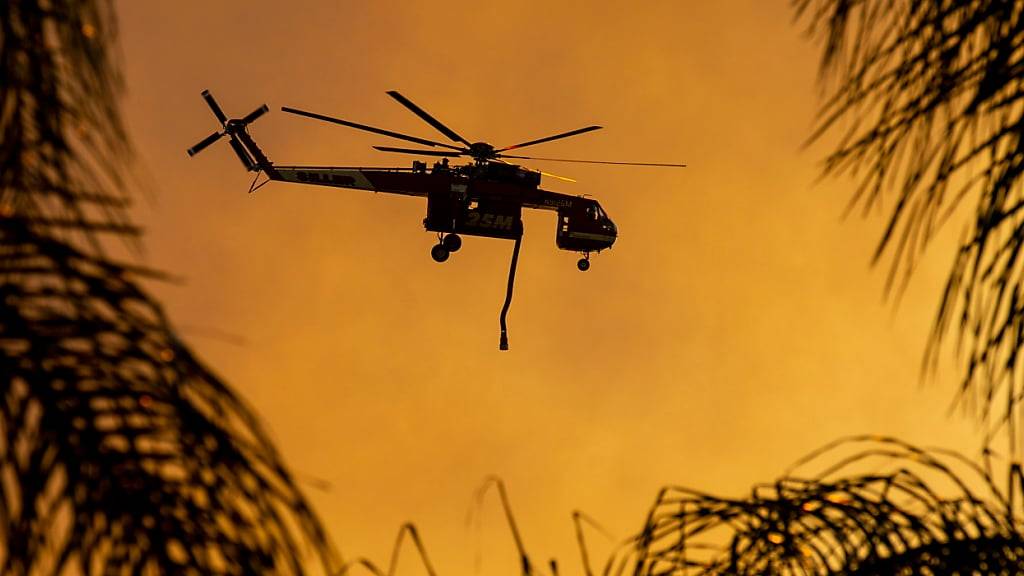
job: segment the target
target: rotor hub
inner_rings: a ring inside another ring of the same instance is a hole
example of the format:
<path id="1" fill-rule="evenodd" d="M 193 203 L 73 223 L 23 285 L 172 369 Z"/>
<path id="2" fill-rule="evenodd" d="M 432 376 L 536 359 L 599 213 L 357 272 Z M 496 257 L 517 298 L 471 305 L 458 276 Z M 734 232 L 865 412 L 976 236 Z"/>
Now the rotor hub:
<path id="1" fill-rule="evenodd" d="M 483 142 L 477 142 L 469 145 L 469 155 L 478 161 L 481 161 L 491 159 L 495 157 L 495 148 L 490 144 Z"/>

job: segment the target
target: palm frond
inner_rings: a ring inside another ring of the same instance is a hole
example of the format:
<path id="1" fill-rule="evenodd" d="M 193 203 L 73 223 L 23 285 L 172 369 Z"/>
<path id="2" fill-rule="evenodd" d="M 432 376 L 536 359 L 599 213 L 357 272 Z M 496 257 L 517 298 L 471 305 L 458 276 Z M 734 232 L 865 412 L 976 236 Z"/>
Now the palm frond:
<path id="1" fill-rule="evenodd" d="M 887 254 L 893 260 L 886 290 L 902 290 L 935 232 L 966 202 L 973 211 L 954 260 L 938 310 L 925 361 L 926 368 L 933 368 L 947 333 L 955 326 L 958 336 L 957 350 L 967 349 L 959 399 L 987 418 L 997 409 L 1006 411 L 990 420 L 991 434 L 1009 424 L 1011 439 L 1016 440 L 1014 409 L 1024 391 L 1024 383 L 1016 380 L 1024 334 L 1024 299 L 1021 292 L 1024 225 L 1021 183 L 1024 164 L 1024 2 L 1007 0 L 792 0 L 799 16 L 809 21 L 809 33 L 823 44 L 821 73 L 829 90 L 813 140 L 829 132 L 842 136 L 825 163 L 825 174 L 851 172 L 860 182 L 850 207 L 881 208 L 890 189 L 895 197 L 888 207 L 888 224 L 875 251 L 876 262 Z"/>
<path id="2" fill-rule="evenodd" d="M 920 449 L 891 438 L 859 437 L 835 442 L 802 461 L 800 466 L 773 483 L 755 486 L 747 498 L 725 498 L 681 487 L 667 487 L 660 492 L 641 532 L 608 562 L 603 574 L 672 575 L 720 574 L 741 575 L 913 574 L 1016 573 L 1024 556 L 1024 523 L 1014 503 L 985 470 L 952 453 Z M 831 460 L 821 471 L 808 475 L 799 471 L 820 463 L 824 457 Z M 1012 494 L 1020 495 L 1020 472 L 1017 466 L 1010 478 L 1015 482 Z"/>
<path id="3" fill-rule="evenodd" d="M 174 332 L 157 302 L 140 285 L 141 277 L 161 274 L 110 259 L 104 236 L 133 242 L 140 232 L 128 219 L 131 150 L 116 101 L 122 86 L 112 54 L 116 30 L 111 3 L 100 0 L 10 0 L 0 5 L 0 574 L 115 573 L 304 574 L 304 560 L 313 553 L 330 570 L 335 556 L 321 527 L 250 408 L 194 356 Z"/>
<path id="4" fill-rule="evenodd" d="M 617 547 L 603 565 L 602 576 L 791 575 L 855 575 L 1016 574 L 1024 561 L 1024 476 L 1019 462 L 1004 468 L 988 452 L 980 465 L 949 450 L 919 448 L 894 438 L 871 435 L 842 438 L 807 455 L 772 483 L 755 484 L 746 497 L 728 498 L 684 487 L 668 486 L 660 491 L 640 531 Z M 475 508 L 479 508 L 488 489 L 495 486 L 512 541 L 520 560 L 520 574 L 559 576 L 558 564 L 552 558 L 546 569 L 532 562 L 519 532 L 504 482 L 492 476 L 478 490 Z M 398 559 L 406 534 L 413 540 L 426 573 L 436 574 L 414 525 L 406 524 L 400 530 L 386 571 L 372 561 L 361 557 L 346 563 L 339 576 L 359 567 L 377 576 L 396 576 Z M 577 511 L 573 515 L 584 575 L 594 575 L 582 523 L 608 534 L 589 517 Z M 995 465 L 1007 473 L 1003 484 L 992 472 Z"/>

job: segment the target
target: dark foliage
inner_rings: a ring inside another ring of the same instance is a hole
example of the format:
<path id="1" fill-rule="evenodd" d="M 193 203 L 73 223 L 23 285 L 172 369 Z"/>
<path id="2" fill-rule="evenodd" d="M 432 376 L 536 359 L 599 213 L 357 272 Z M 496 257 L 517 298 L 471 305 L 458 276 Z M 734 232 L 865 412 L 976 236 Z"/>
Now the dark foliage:
<path id="1" fill-rule="evenodd" d="M 139 234 L 125 214 L 131 152 L 120 118 L 117 99 L 121 85 L 111 53 L 115 34 L 111 3 L 100 0 L 6 0 L 0 10 L 0 574 L 98 573 L 287 574 L 303 573 L 302 558 L 314 552 L 327 565 L 333 558 L 324 534 L 251 410 L 197 359 L 176 336 L 156 301 L 138 284 L 141 277 L 160 275 L 110 259 L 104 246 L 106 236 L 128 241 Z"/>
<path id="2" fill-rule="evenodd" d="M 1022 290 L 1024 227 L 1021 177 L 1024 172 L 1024 2 L 1005 0 L 792 0 L 799 14 L 810 22 L 810 33 L 823 43 L 822 73 L 831 93 L 824 105 L 816 138 L 832 130 L 843 137 L 826 162 L 825 173 L 853 172 L 861 183 L 850 207 L 881 208 L 887 191 L 894 190 L 895 200 L 888 205 L 889 221 L 876 252 L 876 260 L 888 253 L 893 258 L 889 287 L 902 287 L 937 230 L 964 203 L 973 211 L 960 242 L 935 321 L 926 361 L 933 367 L 945 336 L 954 325 L 959 336 L 958 350 L 967 350 L 959 398 L 988 418 L 997 404 L 1006 411 L 991 422 L 990 433 L 1007 424 L 1014 442 L 1017 426 L 1014 408 L 1024 392 L 1024 383 L 1017 378 L 1024 335 L 1024 294 Z"/>
<path id="3" fill-rule="evenodd" d="M 1018 465 L 1012 468 L 1008 491 L 999 490 L 990 473 L 951 453 L 921 450 L 893 439 L 864 437 L 837 442 L 803 460 L 800 470 L 819 463 L 825 454 L 833 461 L 823 471 L 808 476 L 792 471 L 773 483 L 755 486 L 748 498 L 729 499 L 683 488 L 662 489 L 642 531 L 608 562 L 604 574 L 719 574 L 742 575 L 781 574 L 808 575 L 845 574 L 1017 574 L 1024 560 L 1024 524 L 1018 510 L 1023 479 Z"/>
<path id="4" fill-rule="evenodd" d="M 1024 475 L 1018 462 L 1010 465 L 1002 488 L 993 475 L 990 455 L 981 467 L 950 451 L 920 449 L 890 437 L 864 436 L 838 440 L 805 457 L 774 483 L 756 485 L 747 497 L 727 498 L 677 486 L 661 489 L 640 531 L 621 545 L 605 562 L 601 576 L 766 575 L 1018 575 L 1024 562 Z M 478 491 L 477 508 L 489 487 L 495 487 L 520 561 L 520 576 L 559 575 L 559 564 L 553 559 L 544 566 L 533 563 L 519 532 L 505 486 L 493 477 Z M 386 570 L 364 557 L 348 562 L 338 574 L 351 573 L 357 566 L 377 576 L 396 576 L 398 560 L 406 535 L 413 541 L 426 574 L 436 575 L 416 528 L 409 523 L 401 528 Z M 573 516 L 585 576 L 595 576 L 584 532 L 586 526 L 605 532 L 586 515 L 576 511 Z"/>

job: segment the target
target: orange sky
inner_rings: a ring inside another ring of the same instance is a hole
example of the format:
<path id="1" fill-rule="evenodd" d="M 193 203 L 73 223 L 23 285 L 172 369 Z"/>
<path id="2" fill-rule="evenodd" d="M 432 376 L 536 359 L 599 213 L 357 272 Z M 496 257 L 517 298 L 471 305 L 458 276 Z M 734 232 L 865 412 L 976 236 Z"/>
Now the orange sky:
<path id="1" fill-rule="evenodd" d="M 582 508 L 622 537 L 637 529 L 659 486 L 671 483 L 740 496 L 753 482 L 772 479 L 797 457 L 838 436 L 872 431 L 973 452 L 980 443 L 972 423 L 947 415 L 953 376 L 923 389 L 916 378 L 920 357 L 951 251 L 925 261 L 897 313 L 881 301 L 885 268 L 867 268 L 882 218 L 839 220 L 853 184 L 839 179 L 814 183 L 825 146 L 801 150 L 817 109 L 816 55 L 784 0 L 707 2 L 188 2 L 119 2 L 128 86 L 126 117 L 157 193 L 135 212 L 148 229 L 146 262 L 187 277 L 184 286 L 153 286 L 190 342 L 262 415 L 296 474 L 330 481 L 331 491 L 307 490 L 343 554 L 383 560 L 402 521 L 417 521 L 441 573 L 472 574 L 477 536 L 464 523 L 473 492 L 491 472 L 506 479 L 527 545 L 537 560 L 560 557 L 563 574 L 580 574 L 569 513 Z M 472 238 L 443 266 L 429 259 L 433 235 L 422 231 L 424 200 L 274 183 L 249 196 L 247 176 L 224 143 L 188 160 L 185 150 L 217 127 L 199 92 L 210 88 L 229 115 L 242 116 L 266 101 L 273 110 L 250 130 L 273 161 L 286 164 L 409 165 L 411 158 L 375 152 L 370 146 L 402 143 L 283 114 L 279 106 L 289 105 L 434 139 L 442 138 L 383 93 L 396 88 L 466 137 L 504 145 L 596 123 L 606 129 L 530 150 L 540 156 L 689 163 L 684 170 L 532 163 L 580 182 L 545 182 L 546 189 L 597 197 L 619 226 L 620 240 L 584 274 L 575 270 L 576 255 L 554 248 L 554 215 L 529 212 L 509 325 L 512 351 L 497 351 L 498 323 L 512 243 Z M 486 573 L 514 573 L 518 565 L 494 501 L 485 507 L 482 566 Z M 245 339 L 241 345 L 213 336 L 219 331 Z M 410 561 L 401 573 L 419 574 Z"/>

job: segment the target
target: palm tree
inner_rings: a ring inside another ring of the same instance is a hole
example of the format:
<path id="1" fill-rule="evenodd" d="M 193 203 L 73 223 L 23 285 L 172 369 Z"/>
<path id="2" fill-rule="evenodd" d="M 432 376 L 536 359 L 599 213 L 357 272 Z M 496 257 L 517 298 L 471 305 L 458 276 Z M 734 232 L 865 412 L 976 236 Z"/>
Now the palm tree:
<path id="1" fill-rule="evenodd" d="M 8 0 L 0 5 L 0 574 L 95 573 L 304 573 L 303 559 L 312 550 L 326 567 L 335 561 L 326 536 L 250 408 L 190 352 L 139 280 L 162 275 L 112 258 L 111 246 L 119 242 L 138 243 L 139 231 L 127 217 L 131 151 L 117 106 L 121 83 L 112 49 L 116 34 L 112 3 L 102 0 Z"/>
<path id="2" fill-rule="evenodd" d="M 876 249 L 875 260 L 888 256 L 892 262 L 887 289 L 902 289 L 921 255 L 940 228 L 965 202 L 971 211 L 938 308 L 925 359 L 925 369 L 934 368 L 942 344 L 955 324 L 958 351 L 966 350 L 958 399 L 977 409 L 986 422 L 990 438 L 1004 427 L 1015 452 L 1018 421 L 1014 411 L 1024 393 L 1020 351 L 1024 342 L 1024 293 L 1022 289 L 1024 227 L 1022 194 L 1024 118 L 1024 2 L 1008 0 L 792 0 L 799 16 L 809 21 L 809 33 L 823 44 L 822 77 L 829 90 L 813 140 L 834 131 L 842 137 L 825 162 L 825 173 L 852 172 L 860 183 L 850 207 L 879 208 L 890 190 L 896 196 L 888 209 L 888 224 Z M 989 416 L 999 406 L 1001 417 Z"/>

